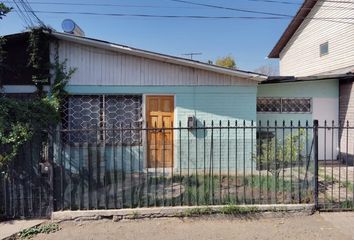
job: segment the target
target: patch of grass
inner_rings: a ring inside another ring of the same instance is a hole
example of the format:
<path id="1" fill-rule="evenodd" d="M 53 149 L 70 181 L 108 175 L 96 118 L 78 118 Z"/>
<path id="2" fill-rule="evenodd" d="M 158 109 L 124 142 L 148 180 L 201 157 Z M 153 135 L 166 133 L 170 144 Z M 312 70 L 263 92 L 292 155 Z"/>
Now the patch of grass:
<path id="1" fill-rule="evenodd" d="M 38 234 L 42 233 L 47 234 L 53 233 L 59 231 L 60 229 L 59 225 L 55 223 L 48 223 L 50 224 L 41 225 L 26 229 L 20 232 L 19 235 L 20 239 L 28 239 L 32 238 Z"/>
<path id="2" fill-rule="evenodd" d="M 350 191 L 353 190 L 353 183 L 352 183 L 348 181 L 343 181 L 345 182 L 341 182 L 341 187 L 345 188 Z"/>
<path id="3" fill-rule="evenodd" d="M 194 208 L 188 209 L 181 214 L 186 217 L 197 216 L 206 215 L 210 215 L 214 213 L 213 209 L 209 207 L 203 207 L 199 208 Z"/>
<path id="4" fill-rule="evenodd" d="M 227 206 L 223 206 L 220 210 L 220 213 L 223 214 L 227 215 L 244 214 L 254 213 L 258 211 L 259 210 L 255 207 L 240 207 L 236 205 L 225 205 Z"/>
<path id="5" fill-rule="evenodd" d="M 180 217 L 189 217 L 206 215 L 219 214 L 227 215 L 248 214 L 255 213 L 259 211 L 256 207 L 242 207 L 235 205 L 230 205 L 232 204 L 221 207 L 220 209 L 212 209 L 211 207 L 207 207 L 195 208 L 188 209 L 178 215 Z"/>

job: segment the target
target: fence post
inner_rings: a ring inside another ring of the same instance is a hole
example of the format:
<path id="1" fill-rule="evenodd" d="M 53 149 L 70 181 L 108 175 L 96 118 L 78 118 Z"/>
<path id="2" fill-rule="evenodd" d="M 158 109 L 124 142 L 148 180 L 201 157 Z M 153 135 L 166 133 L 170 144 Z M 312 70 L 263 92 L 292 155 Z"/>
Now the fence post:
<path id="1" fill-rule="evenodd" d="M 318 124 L 318 120 L 314 120 L 313 125 L 313 129 L 314 147 L 314 200 L 315 208 L 317 211 L 318 207 L 318 192 L 319 194 L 318 185 Z"/>

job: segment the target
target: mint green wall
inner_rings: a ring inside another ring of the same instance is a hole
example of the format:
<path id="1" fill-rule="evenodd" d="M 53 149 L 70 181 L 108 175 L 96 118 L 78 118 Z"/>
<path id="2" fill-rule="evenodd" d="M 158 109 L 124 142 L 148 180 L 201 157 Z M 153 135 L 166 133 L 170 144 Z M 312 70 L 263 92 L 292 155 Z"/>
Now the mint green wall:
<path id="1" fill-rule="evenodd" d="M 339 94 L 338 85 L 338 80 L 332 80 L 308 81 L 287 83 L 267 84 L 259 85 L 258 88 L 257 97 L 301 97 L 322 98 L 338 98 Z M 311 126 L 313 119 L 312 113 L 305 114 L 301 113 L 277 114 L 279 113 L 257 113 L 257 122 L 261 121 L 263 127 L 267 124 L 267 121 L 269 121 L 270 125 L 274 125 L 274 122 L 276 119 L 279 126 L 284 120 L 286 125 L 289 125 L 291 120 L 296 127 L 298 125 L 298 121 L 300 121 L 301 125 L 304 126 L 307 120 Z M 326 107 L 324 106 L 315 106 L 318 107 Z"/>
<path id="2" fill-rule="evenodd" d="M 176 128 L 181 120 L 182 126 L 186 126 L 188 116 L 195 115 L 200 125 L 205 121 L 208 127 L 214 120 L 214 125 L 219 126 L 219 120 L 225 128 L 230 120 L 230 126 L 235 126 L 235 121 L 238 121 L 238 126 L 242 125 L 244 120 L 246 125 L 251 125 L 252 121 L 256 121 L 256 102 L 257 86 L 165 86 L 79 86 L 71 85 L 66 88 L 69 94 L 77 95 L 82 94 L 171 94 L 175 95 L 175 126 Z M 174 135 L 174 162 L 174 170 L 186 173 L 188 166 L 188 150 L 189 152 L 189 168 L 204 170 L 204 164 L 207 169 L 212 169 L 216 172 L 221 169 L 222 173 L 226 173 L 228 166 L 233 173 L 236 168 L 242 171 L 244 167 L 247 171 L 256 166 L 252 160 L 252 152 L 255 152 L 255 142 L 256 131 L 250 129 L 237 131 L 224 129 L 225 130 L 206 130 L 205 133 L 201 130 L 197 133 L 194 131 L 182 130 L 181 135 L 176 131 Z M 132 168 L 137 170 L 139 165 L 134 163 L 140 162 L 137 157 L 140 150 L 133 148 L 133 163 Z M 123 160 L 128 164 L 126 169 L 130 169 L 129 158 L 129 154 Z M 140 153 L 141 158 L 144 159 L 144 152 L 142 147 Z M 109 151 L 106 155 L 109 162 L 111 157 Z"/>

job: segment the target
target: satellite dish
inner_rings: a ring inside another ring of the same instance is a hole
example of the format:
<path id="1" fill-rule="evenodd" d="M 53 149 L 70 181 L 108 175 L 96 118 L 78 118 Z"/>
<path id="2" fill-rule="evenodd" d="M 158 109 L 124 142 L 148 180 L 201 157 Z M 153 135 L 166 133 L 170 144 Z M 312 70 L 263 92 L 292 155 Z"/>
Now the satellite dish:
<path id="1" fill-rule="evenodd" d="M 74 34 L 74 35 L 84 37 L 85 35 L 84 31 L 72 20 L 70 19 L 64 19 L 62 23 L 62 28 L 65 33 Z"/>

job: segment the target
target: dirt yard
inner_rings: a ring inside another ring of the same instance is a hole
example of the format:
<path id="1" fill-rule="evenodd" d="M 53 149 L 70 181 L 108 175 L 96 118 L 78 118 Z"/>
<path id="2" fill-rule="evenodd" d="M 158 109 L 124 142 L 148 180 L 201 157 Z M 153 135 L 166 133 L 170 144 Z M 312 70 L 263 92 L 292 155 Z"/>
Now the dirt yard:
<path id="1" fill-rule="evenodd" d="M 109 220 L 105 220 L 85 222 L 65 222 L 60 224 L 61 231 L 47 235 L 41 234 L 34 238 L 35 240 L 46 239 L 110 239 L 118 239 L 122 240 L 127 239 L 142 239 L 146 240 L 153 239 L 193 240 L 202 239 L 224 240 L 229 239 L 269 239 L 273 240 L 292 239 L 300 240 L 303 239 L 309 239 L 313 240 L 318 239 L 324 240 L 329 239 L 333 240 L 338 239 L 343 240 L 354 239 L 354 212 L 348 213 L 323 213 L 310 216 L 303 216 L 280 218 L 264 218 L 260 219 L 254 218 L 235 219 L 215 216 L 211 217 L 178 219 L 180 218 L 141 220 L 127 220 L 119 222 L 113 222 Z"/>

